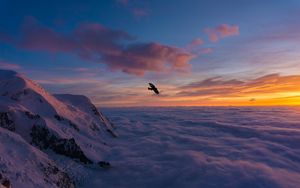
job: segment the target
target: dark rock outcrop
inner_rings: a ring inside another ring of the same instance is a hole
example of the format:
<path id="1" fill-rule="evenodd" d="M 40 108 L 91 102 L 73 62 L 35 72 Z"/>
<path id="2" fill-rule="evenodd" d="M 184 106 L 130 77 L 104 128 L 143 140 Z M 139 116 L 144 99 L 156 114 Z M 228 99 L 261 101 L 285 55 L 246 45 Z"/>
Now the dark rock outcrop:
<path id="1" fill-rule="evenodd" d="M 49 163 L 46 165 L 48 166 L 42 165 L 42 169 L 45 175 L 45 177 L 47 177 L 48 178 L 44 180 L 47 181 L 51 180 L 51 182 L 53 182 L 60 188 L 75 188 L 75 184 L 69 176 L 68 174 L 62 171 L 57 167 Z"/>
<path id="2" fill-rule="evenodd" d="M 55 136 L 49 132 L 49 131 L 45 126 L 39 125 L 34 125 L 31 130 L 31 131 L 30 135 L 32 140 L 31 139 L 31 144 L 35 144 L 36 145 L 41 149 L 48 149 L 53 143 L 57 141 L 57 140 L 56 136 Z"/>
<path id="3" fill-rule="evenodd" d="M 6 179 L 3 179 L 1 184 L 3 184 L 1 185 L 7 188 L 11 188 L 11 183 L 9 179 L 5 178 Z"/>
<path id="4" fill-rule="evenodd" d="M 109 132 L 115 139 L 117 136 L 112 130 L 108 129 L 106 129 L 108 133 Z"/>
<path id="5" fill-rule="evenodd" d="M 109 162 L 103 161 L 99 161 L 97 164 L 101 167 L 105 169 L 109 169 L 111 166 Z"/>
<path id="6" fill-rule="evenodd" d="M 99 117 L 101 121 L 105 124 L 108 122 L 113 129 L 115 129 L 115 127 L 113 123 L 107 118 L 104 118 L 103 114 L 98 111 L 96 107 L 97 106 L 92 105 L 91 108 L 91 109 L 94 114 L 95 115 Z M 115 139 L 117 136 L 117 135 L 112 129 L 108 128 L 107 127 L 107 132 L 109 132 Z"/>
<path id="7" fill-rule="evenodd" d="M 72 139 L 59 139 L 51 145 L 51 147 L 56 153 L 60 154 L 73 158 L 78 159 L 82 162 L 86 164 L 91 164 L 92 162 L 91 160 L 87 158 L 81 149 L 76 143 L 74 138 L 70 138 Z"/>
<path id="8" fill-rule="evenodd" d="M 59 121 L 64 121 L 64 118 L 61 116 L 57 114 L 55 114 L 54 117 L 56 119 Z"/>
<path id="9" fill-rule="evenodd" d="M 0 173 L 0 182 L 3 187 L 7 188 L 11 188 L 11 183 L 9 179 L 5 177 Z"/>
<path id="10" fill-rule="evenodd" d="M 78 159 L 82 162 L 86 164 L 88 164 L 92 163 L 92 161 L 86 157 L 80 147 L 76 142 L 74 138 L 69 139 L 65 139 L 59 138 L 50 132 L 45 126 L 39 125 L 34 125 L 30 134 L 32 139 L 32 144 L 36 145 L 42 149 L 46 149 L 50 148 L 51 149 L 58 154 L 59 154 L 76 159 Z"/>
<path id="11" fill-rule="evenodd" d="M 96 107 L 97 106 L 92 105 L 91 108 L 92 112 L 97 116 L 100 116 L 100 114 Z"/>
<path id="12" fill-rule="evenodd" d="M 79 131 L 79 129 L 77 125 L 70 120 L 68 120 L 68 122 L 69 126 L 73 127 L 76 131 Z"/>
<path id="13" fill-rule="evenodd" d="M 77 125 L 70 120 L 61 116 L 57 114 L 55 114 L 54 117 L 55 119 L 61 122 L 64 122 L 68 124 L 68 125 L 72 127 L 77 131 L 79 131 L 79 129 Z"/>
<path id="14" fill-rule="evenodd" d="M 100 128 L 93 122 L 90 126 L 90 128 L 94 131 L 100 131 Z"/>
<path id="15" fill-rule="evenodd" d="M 25 110 L 25 115 L 30 119 L 32 119 L 37 120 L 35 119 L 40 119 L 40 115 L 31 113 L 32 112 L 26 111 Z"/>
<path id="16" fill-rule="evenodd" d="M 25 89 L 23 90 L 18 92 L 11 95 L 10 98 L 15 101 L 19 101 L 22 96 L 25 96 L 29 94 L 30 93 L 30 89 Z"/>
<path id="17" fill-rule="evenodd" d="M 0 112 L 0 127 L 7 129 L 11 131 L 15 131 L 15 125 L 13 120 L 9 112 Z"/>

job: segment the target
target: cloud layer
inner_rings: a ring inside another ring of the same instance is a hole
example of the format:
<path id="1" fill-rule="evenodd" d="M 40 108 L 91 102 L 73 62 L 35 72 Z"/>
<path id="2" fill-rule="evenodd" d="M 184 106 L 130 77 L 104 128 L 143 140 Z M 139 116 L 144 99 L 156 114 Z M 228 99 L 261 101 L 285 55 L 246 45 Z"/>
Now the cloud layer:
<path id="1" fill-rule="evenodd" d="M 115 156 L 112 162 L 125 168 L 126 172 L 118 170 L 113 173 L 94 173 L 95 177 L 91 176 L 89 182 L 97 181 L 99 187 L 142 187 L 165 187 L 180 188 L 184 187 L 193 188 L 214 188 L 218 187 L 227 188 L 264 188 L 268 187 L 277 188 L 298 188 L 300 183 L 300 149 L 299 145 L 300 139 L 299 123 L 300 119 L 299 108 L 281 108 L 229 107 L 225 108 L 207 107 L 191 107 L 189 108 L 135 108 L 105 109 L 105 113 L 109 116 L 116 125 L 122 125 L 118 130 L 122 137 L 119 145 L 116 144 L 112 146 Z"/>
<path id="2" fill-rule="evenodd" d="M 20 36 L 12 41 L 5 41 L 19 48 L 35 51 L 56 52 L 60 52 L 76 54 L 83 59 L 94 62 L 106 64 L 110 70 L 119 71 L 140 76 L 149 71 L 157 72 L 170 71 L 186 71 L 190 66 L 189 61 L 195 56 L 192 54 L 182 49 L 154 42 L 150 42 L 146 43 L 136 42 L 134 37 L 123 31 L 109 29 L 98 23 L 87 23 L 79 24 L 75 29 L 68 33 L 59 32 L 49 27 L 44 26 L 38 23 L 33 17 L 26 19 L 22 27 Z"/>

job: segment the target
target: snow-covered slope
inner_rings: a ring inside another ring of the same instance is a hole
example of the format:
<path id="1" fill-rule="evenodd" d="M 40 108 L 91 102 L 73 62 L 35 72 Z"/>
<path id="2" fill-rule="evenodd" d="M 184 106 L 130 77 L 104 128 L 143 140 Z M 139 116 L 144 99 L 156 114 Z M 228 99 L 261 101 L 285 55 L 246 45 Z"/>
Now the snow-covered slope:
<path id="1" fill-rule="evenodd" d="M 22 137 L 8 130 L 0 128 L 0 153 L 1 151 L 0 166 L 2 179 L 8 179 L 14 187 L 20 187 L 33 188 L 37 187 L 41 188 L 48 187 L 67 187 L 71 188 L 74 187 L 74 183 L 69 176 L 69 175 L 59 168 L 57 166 L 46 154 L 27 143 Z"/>
<path id="2" fill-rule="evenodd" d="M 72 187 L 76 186 L 76 180 L 81 174 L 72 174 L 75 170 L 68 164 L 75 164 L 81 166 L 92 165 L 101 160 L 103 154 L 108 148 L 106 140 L 117 136 L 112 127 L 103 115 L 96 108 L 87 97 L 83 96 L 69 95 L 51 95 L 35 82 L 16 72 L 7 70 L 0 70 L 0 136 L 1 144 L 0 166 L 2 179 L 8 178 L 14 187 Z"/>

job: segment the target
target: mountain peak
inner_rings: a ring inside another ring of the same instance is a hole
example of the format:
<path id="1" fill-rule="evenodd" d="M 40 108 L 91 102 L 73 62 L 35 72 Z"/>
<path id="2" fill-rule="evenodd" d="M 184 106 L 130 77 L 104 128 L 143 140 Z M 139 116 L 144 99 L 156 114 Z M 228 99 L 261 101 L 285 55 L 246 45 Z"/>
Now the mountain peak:
<path id="1" fill-rule="evenodd" d="M 12 70 L 0 69 L 0 79 L 3 80 L 1 79 L 6 79 L 14 77 L 18 75 L 18 73 L 17 72 Z"/>
<path id="2" fill-rule="evenodd" d="M 10 148 L 16 148 L 15 154 L 23 161 L 14 164 L 10 162 L 2 165 L 6 170 L 0 175 L 8 178 L 13 185 L 20 185 L 21 180 L 27 183 L 23 187 L 32 187 L 42 182 L 35 182 L 34 177 L 29 177 L 22 168 L 23 164 L 29 165 L 34 172 L 39 174 L 42 168 L 46 181 L 41 184 L 52 184 L 61 185 L 67 182 L 67 186 L 56 186 L 59 187 L 74 188 L 71 178 L 60 167 L 62 165 L 77 163 L 80 165 L 95 164 L 103 159 L 101 157 L 107 147 L 105 139 L 112 139 L 116 136 L 112 127 L 103 115 L 97 109 L 87 97 L 67 94 L 53 95 L 44 90 L 40 85 L 25 76 L 14 71 L 6 70 L 0 70 L 0 135 L 9 135 L 10 141 L 2 144 L 3 151 L 0 152 L 9 159 Z M 55 161 L 61 161 L 63 158 L 63 164 L 55 163 Z M 14 173 L 16 173 L 22 178 L 15 178 Z M 34 161 L 28 157 L 35 157 Z M 27 154 L 24 154 L 25 147 Z M 31 164 L 26 163 L 31 160 Z M 49 185 L 44 187 L 54 187 Z M 76 169 L 68 169 L 71 171 Z M 19 146 L 22 142 L 22 147 Z M 53 172 L 60 172 L 58 174 Z"/>

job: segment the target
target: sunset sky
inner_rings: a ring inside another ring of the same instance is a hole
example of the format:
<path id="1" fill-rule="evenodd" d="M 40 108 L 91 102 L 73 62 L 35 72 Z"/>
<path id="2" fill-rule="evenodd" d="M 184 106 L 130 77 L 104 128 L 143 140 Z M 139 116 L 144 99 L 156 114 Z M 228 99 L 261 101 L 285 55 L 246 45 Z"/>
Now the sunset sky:
<path id="1" fill-rule="evenodd" d="M 0 0 L 0 68 L 15 70 L 26 75 L 39 83 L 52 93 L 64 93 L 81 94 L 89 96 L 95 104 L 101 107 L 126 106 L 196 106 L 287 105 L 300 105 L 300 0 L 148 0 L 88 0 L 84 1 L 66 0 L 62 1 Z M 148 82 L 155 83 L 162 92 L 157 97 L 147 90 Z"/>

